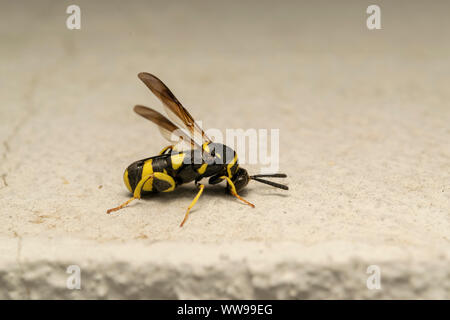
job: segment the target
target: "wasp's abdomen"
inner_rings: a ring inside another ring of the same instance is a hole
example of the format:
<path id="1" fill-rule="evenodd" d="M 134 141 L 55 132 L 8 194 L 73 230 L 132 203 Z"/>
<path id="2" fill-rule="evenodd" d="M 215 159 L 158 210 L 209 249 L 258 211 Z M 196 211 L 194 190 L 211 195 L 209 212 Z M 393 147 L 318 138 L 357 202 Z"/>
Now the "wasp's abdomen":
<path id="1" fill-rule="evenodd" d="M 128 190 L 132 193 L 133 193 L 136 187 L 142 176 L 142 173 L 144 161 L 142 160 L 141 160 L 133 162 L 131 165 L 129 165 L 125 171 L 123 176 L 124 182 Z"/>
<path id="2" fill-rule="evenodd" d="M 164 190 L 163 186 L 169 183 L 171 184 L 169 189 L 172 190 L 177 185 L 186 182 L 178 178 L 179 171 L 182 171 L 185 158 L 188 154 L 184 153 L 176 153 L 174 154 L 170 154 L 157 156 L 133 162 L 125 171 L 123 176 L 125 185 L 130 192 L 134 192 L 140 181 L 158 173 L 156 179 L 150 178 L 143 184 L 142 191 L 151 192 Z M 158 188 L 152 188 L 155 184 Z"/>

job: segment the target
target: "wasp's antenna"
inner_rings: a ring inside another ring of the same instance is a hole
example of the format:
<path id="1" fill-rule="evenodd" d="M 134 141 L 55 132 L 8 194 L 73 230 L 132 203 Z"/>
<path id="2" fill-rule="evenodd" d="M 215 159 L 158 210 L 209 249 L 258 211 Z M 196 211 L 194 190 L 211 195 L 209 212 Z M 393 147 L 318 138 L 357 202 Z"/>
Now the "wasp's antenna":
<path id="1" fill-rule="evenodd" d="M 278 174 L 263 174 L 250 176 L 250 179 L 266 184 L 285 190 L 288 190 L 288 186 L 270 181 L 262 179 L 259 178 L 263 177 L 267 177 L 284 178 L 288 176 L 285 174 L 280 174 L 282 173 Z"/>
<path id="2" fill-rule="evenodd" d="M 281 184 L 270 181 L 257 178 L 250 178 L 253 180 L 266 184 L 285 190 L 288 190 L 288 186 Z"/>
<path id="3" fill-rule="evenodd" d="M 282 178 L 286 178 L 287 176 L 288 175 L 281 173 L 277 173 L 279 174 L 260 174 L 251 176 L 251 178 L 260 178 L 267 177 Z"/>

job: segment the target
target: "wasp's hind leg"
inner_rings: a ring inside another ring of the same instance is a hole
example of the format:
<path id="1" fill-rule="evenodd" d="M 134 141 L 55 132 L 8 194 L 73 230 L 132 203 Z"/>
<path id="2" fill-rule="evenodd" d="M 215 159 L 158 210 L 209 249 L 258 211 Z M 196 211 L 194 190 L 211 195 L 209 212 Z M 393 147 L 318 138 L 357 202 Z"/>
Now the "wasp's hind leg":
<path id="1" fill-rule="evenodd" d="M 173 191 L 175 187 L 175 183 L 174 179 L 170 176 L 164 173 L 160 172 L 154 172 L 154 173 L 144 176 L 138 183 L 133 193 L 133 197 L 117 207 L 107 210 L 108 214 L 115 211 L 122 209 L 135 199 L 140 199 L 141 197 L 142 191 L 150 192 L 154 191 L 155 192 L 168 192 Z"/>
<path id="2" fill-rule="evenodd" d="M 255 205 L 244 199 L 240 196 L 238 194 L 234 185 L 234 184 L 229 177 L 225 176 L 223 176 L 219 178 L 227 180 L 229 188 L 230 193 L 243 202 L 250 206 L 254 208 L 255 206 Z"/>
<path id="3" fill-rule="evenodd" d="M 126 201 L 120 205 L 114 208 L 109 209 L 107 210 L 107 214 L 109 214 L 112 212 L 118 211 L 126 206 L 131 202 L 136 199 L 140 199 L 142 189 L 144 185 L 149 179 L 153 178 L 154 174 L 152 174 L 144 177 L 140 180 L 134 191 L 133 197 Z"/>
<path id="4" fill-rule="evenodd" d="M 131 202 L 137 198 L 133 197 L 131 198 L 125 202 L 118 206 L 107 210 L 107 214 L 109 214 L 113 212 L 117 211 L 123 208 L 129 204 Z"/>

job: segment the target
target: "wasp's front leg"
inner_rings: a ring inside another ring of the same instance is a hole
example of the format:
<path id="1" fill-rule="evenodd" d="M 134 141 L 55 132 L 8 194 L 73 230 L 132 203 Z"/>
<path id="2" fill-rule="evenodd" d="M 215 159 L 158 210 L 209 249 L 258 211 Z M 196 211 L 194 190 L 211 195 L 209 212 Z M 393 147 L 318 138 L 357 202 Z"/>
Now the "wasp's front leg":
<path id="1" fill-rule="evenodd" d="M 220 179 L 224 179 L 227 180 L 229 188 L 227 189 L 231 192 L 230 193 L 243 202 L 252 207 L 255 208 L 255 205 L 244 199 L 240 196 L 238 194 L 234 185 L 234 184 L 230 178 L 226 176 L 221 176 Z"/>

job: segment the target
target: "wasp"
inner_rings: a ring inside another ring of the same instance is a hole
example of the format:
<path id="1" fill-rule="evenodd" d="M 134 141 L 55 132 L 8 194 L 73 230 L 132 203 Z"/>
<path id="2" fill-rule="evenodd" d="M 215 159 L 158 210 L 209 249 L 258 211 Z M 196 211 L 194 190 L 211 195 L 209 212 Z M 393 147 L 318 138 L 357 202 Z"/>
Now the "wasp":
<path id="1" fill-rule="evenodd" d="M 171 144 L 163 149 L 158 155 L 133 162 L 124 172 L 123 179 L 127 188 L 133 195 L 130 199 L 117 207 L 107 210 L 107 214 L 123 208 L 136 199 L 140 199 L 142 194 L 174 191 L 177 186 L 194 181 L 199 191 L 190 204 L 180 225 L 182 228 L 188 217 L 190 211 L 203 193 L 204 187 L 200 182 L 203 178 L 209 178 L 208 183 L 212 185 L 227 181 L 226 191 L 246 204 L 254 208 L 253 204 L 241 197 L 238 193 L 252 180 L 267 184 L 281 189 L 288 190 L 288 186 L 263 179 L 265 177 L 286 178 L 286 174 L 263 174 L 250 176 L 246 170 L 239 166 L 238 156 L 234 150 L 223 144 L 213 142 L 205 133 L 164 83 L 154 75 L 143 72 L 137 75 L 143 82 L 162 103 L 171 121 L 160 113 L 150 108 L 140 105 L 134 106 L 134 111 L 139 115 L 151 121 L 157 125 L 161 133 Z"/>

